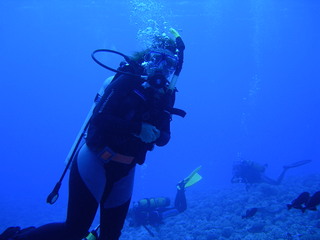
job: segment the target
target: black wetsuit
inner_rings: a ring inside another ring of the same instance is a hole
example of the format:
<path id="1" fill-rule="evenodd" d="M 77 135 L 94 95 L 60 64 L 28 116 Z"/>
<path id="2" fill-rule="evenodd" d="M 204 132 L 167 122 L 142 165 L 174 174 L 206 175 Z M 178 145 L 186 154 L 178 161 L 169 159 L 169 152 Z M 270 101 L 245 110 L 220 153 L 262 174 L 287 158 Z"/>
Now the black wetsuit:
<path id="1" fill-rule="evenodd" d="M 162 146 L 168 143 L 170 136 L 170 123 L 171 115 L 169 111 L 173 106 L 175 98 L 175 94 L 159 94 L 152 88 L 143 88 L 143 79 L 129 77 L 125 75 L 121 75 L 116 81 L 111 82 L 110 86 L 106 88 L 105 93 L 94 110 L 93 117 L 88 131 L 87 144 L 92 151 L 100 151 L 106 146 L 110 147 L 115 152 L 135 157 L 135 163 L 143 164 L 145 157 L 147 151 L 152 149 L 154 145 Z M 138 138 L 134 136 L 140 133 L 142 122 L 147 122 L 157 127 L 162 133 L 155 143 L 144 143 Z"/>
<path id="2" fill-rule="evenodd" d="M 68 212 L 66 222 L 62 223 L 53 223 L 42 226 L 14 239 L 33 240 L 80 240 L 86 236 L 94 218 L 99 204 L 101 209 L 100 220 L 100 240 L 115 240 L 119 239 L 131 198 L 131 192 L 133 177 L 133 170 L 136 164 L 142 164 L 145 160 L 146 152 L 152 149 L 154 145 L 162 146 L 168 143 L 170 136 L 170 127 L 171 115 L 169 110 L 174 106 L 174 93 L 166 94 L 166 89 L 160 94 L 152 88 L 145 88 L 141 85 L 143 81 L 139 78 L 134 78 L 122 74 L 118 79 L 114 81 L 106 88 L 105 93 L 95 108 L 89 127 L 86 143 L 79 152 L 76 161 L 72 164 L 69 183 L 69 193 Z M 143 121 L 153 125 L 161 131 L 160 137 L 153 143 L 145 143 L 134 135 L 139 135 Z M 134 157 L 132 164 L 125 164 L 112 161 L 104 162 L 98 157 L 106 146 L 116 153 Z M 88 171 L 96 169 L 103 173 L 101 181 L 105 184 L 101 195 L 101 189 L 93 189 L 96 187 L 87 178 L 99 178 L 98 174 L 86 174 L 86 167 Z M 121 192 L 123 185 L 129 185 L 124 188 L 125 193 Z M 96 165 L 91 168 L 91 163 Z M 98 167 L 102 165 L 102 170 Z"/>

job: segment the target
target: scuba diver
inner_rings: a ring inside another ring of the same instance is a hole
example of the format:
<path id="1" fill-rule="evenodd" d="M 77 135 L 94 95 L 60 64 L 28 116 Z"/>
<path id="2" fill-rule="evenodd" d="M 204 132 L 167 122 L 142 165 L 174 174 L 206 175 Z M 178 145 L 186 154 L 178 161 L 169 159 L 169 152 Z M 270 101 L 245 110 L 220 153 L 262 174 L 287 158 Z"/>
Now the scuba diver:
<path id="1" fill-rule="evenodd" d="M 178 32 L 173 29 L 169 29 L 175 38 L 174 40 L 164 35 L 155 38 L 154 44 L 149 48 L 136 54 L 132 57 L 125 57 L 126 62 L 121 64 L 111 82 L 105 89 L 102 96 L 97 99 L 84 131 L 81 136 L 82 144 L 77 144 L 72 153 L 69 183 L 69 195 L 66 222 L 48 224 L 35 228 L 31 228 L 27 231 L 21 231 L 19 227 L 10 227 L 0 236 L 2 240 L 80 240 L 86 237 L 100 205 L 100 213 L 99 240 L 119 240 L 130 203 L 132 194 L 135 168 L 136 164 L 144 164 L 147 152 L 152 150 L 156 146 L 164 146 L 170 141 L 170 123 L 174 114 L 184 117 L 185 111 L 174 108 L 176 90 L 175 85 L 183 65 L 183 55 L 185 46 Z M 53 203 L 59 194 L 49 195 L 47 202 Z M 62 181 L 58 181 L 54 191 L 60 187 Z M 101 66 L 105 66 L 98 61 L 93 57 Z M 109 49 L 107 52 L 116 52 Z"/>
<path id="2" fill-rule="evenodd" d="M 292 163 L 292 164 L 287 165 L 283 166 L 283 170 L 282 171 L 277 179 L 273 179 L 265 175 L 265 171 L 267 167 L 267 163 L 263 165 L 253 161 L 241 159 L 241 160 L 234 163 L 232 172 L 233 176 L 231 180 L 232 183 L 243 183 L 247 184 L 262 183 L 267 183 L 273 185 L 280 185 L 288 169 L 304 165 L 311 162 L 311 160 L 304 160 Z"/>
<path id="3" fill-rule="evenodd" d="M 198 174 L 198 171 L 202 168 L 199 166 L 187 177 L 181 181 L 177 185 L 177 190 L 173 206 L 170 206 L 170 198 L 165 197 L 151 198 L 144 198 L 138 201 L 139 202 L 134 202 L 133 207 L 129 211 L 128 217 L 130 222 L 129 221 L 129 226 L 136 227 L 142 226 L 148 231 L 151 236 L 153 236 L 153 234 L 147 226 L 148 225 L 154 226 L 158 226 L 163 223 L 163 220 L 169 217 L 175 216 L 183 212 L 187 209 L 187 203 L 185 193 L 185 189 L 193 185 L 202 179 L 201 175 Z"/>

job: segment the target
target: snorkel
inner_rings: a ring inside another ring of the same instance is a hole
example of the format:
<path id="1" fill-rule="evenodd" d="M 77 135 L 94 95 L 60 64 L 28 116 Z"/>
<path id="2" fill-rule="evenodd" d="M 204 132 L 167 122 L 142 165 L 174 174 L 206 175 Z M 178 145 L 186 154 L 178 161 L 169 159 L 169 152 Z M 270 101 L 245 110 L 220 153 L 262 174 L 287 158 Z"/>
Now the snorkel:
<path id="1" fill-rule="evenodd" d="M 178 64 L 170 82 L 170 83 L 167 90 L 172 91 L 174 90 L 180 73 L 182 69 L 183 64 L 184 56 L 185 45 L 180 35 L 175 29 L 171 28 L 170 27 L 170 32 L 174 35 L 178 52 L 177 53 L 179 60 Z"/>

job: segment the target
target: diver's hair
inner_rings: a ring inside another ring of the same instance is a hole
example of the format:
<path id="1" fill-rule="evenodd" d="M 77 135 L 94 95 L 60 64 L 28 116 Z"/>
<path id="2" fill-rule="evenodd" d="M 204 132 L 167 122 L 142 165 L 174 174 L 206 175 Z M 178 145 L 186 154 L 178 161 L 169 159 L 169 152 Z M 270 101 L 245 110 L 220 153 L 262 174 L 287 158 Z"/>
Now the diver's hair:
<path id="1" fill-rule="evenodd" d="M 152 45 L 148 48 L 142 51 L 137 52 L 133 53 L 132 58 L 132 59 L 140 64 L 144 61 L 144 56 L 149 52 L 152 50 L 161 49 L 167 50 L 171 52 L 172 54 L 176 54 L 177 50 L 176 44 L 174 40 L 165 35 L 156 35 L 154 37 Z"/>
<path id="2" fill-rule="evenodd" d="M 156 49 L 164 49 L 168 50 L 174 54 L 176 53 L 176 49 L 177 49 L 175 41 L 167 36 L 168 35 L 156 35 L 154 38 L 153 43 L 151 47 L 151 48 Z"/>
<path id="3" fill-rule="evenodd" d="M 133 54 L 131 58 L 131 59 L 140 64 L 144 62 L 144 57 L 150 50 L 151 49 L 146 49 L 146 50 L 135 52 Z"/>

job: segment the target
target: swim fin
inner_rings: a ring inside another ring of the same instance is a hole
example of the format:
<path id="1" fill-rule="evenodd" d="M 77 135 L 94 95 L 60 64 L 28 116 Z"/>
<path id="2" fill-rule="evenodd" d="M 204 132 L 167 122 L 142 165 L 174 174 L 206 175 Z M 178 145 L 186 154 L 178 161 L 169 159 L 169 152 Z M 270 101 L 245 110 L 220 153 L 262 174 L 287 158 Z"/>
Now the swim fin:
<path id="1" fill-rule="evenodd" d="M 301 160 L 303 161 L 299 161 L 289 164 L 290 165 L 286 165 L 283 167 L 287 169 L 296 167 L 304 165 L 311 162 L 313 160 Z"/>
<path id="2" fill-rule="evenodd" d="M 9 239 L 17 234 L 21 229 L 20 227 L 11 227 L 7 228 L 1 235 L 0 233 L 0 240 L 5 240 Z"/>
<path id="3" fill-rule="evenodd" d="M 10 240 L 15 238 L 13 237 L 18 237 L 28 233 L 34 230 L 35 228 L 33 226 L 21 229 L 21 228 L 17 226 L 18 227 L 10 227 L 5 230 L 1 235 L 0 233 L 0 240 Z"/>
<path id="4" fill-rule="evenodd" d="M 179 190 L 185 188 L 189 187 L 193 185 L 202 179 L 202 176 L 197 172 L 200 170 L 202 166 L 199 166 L 188 176 L 184 179 L 178 183 L 177 187 Z"/>

